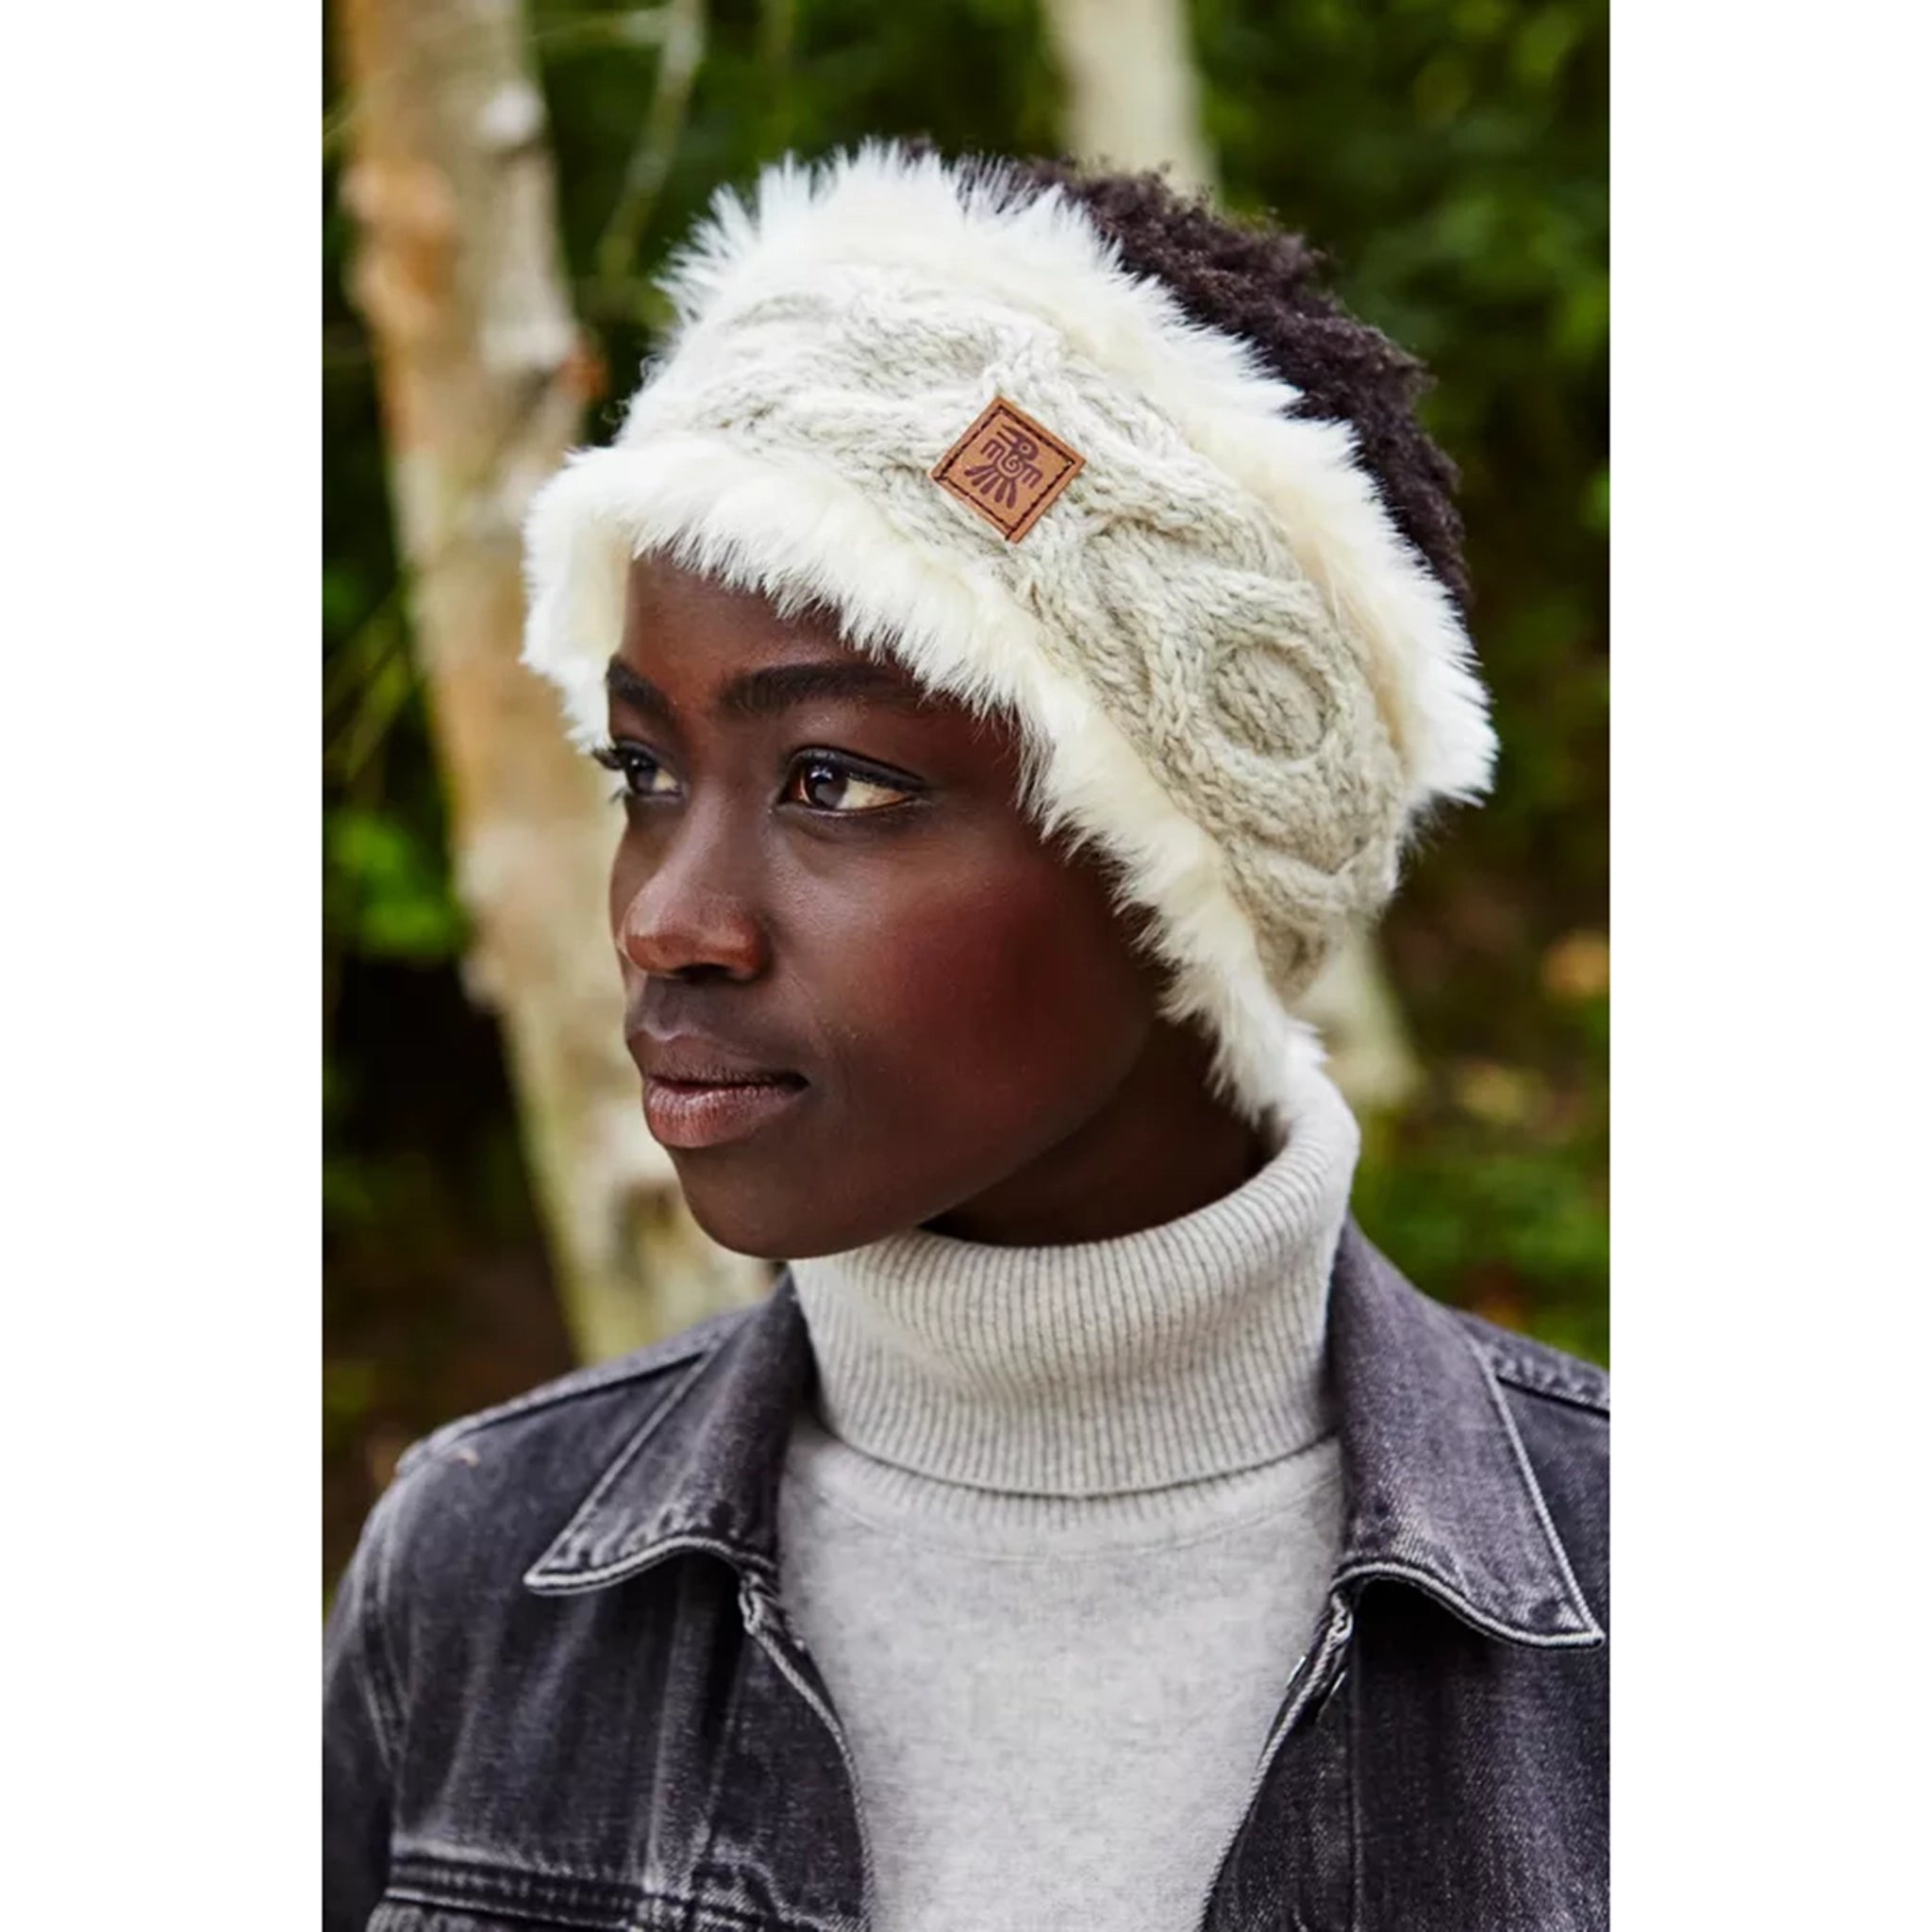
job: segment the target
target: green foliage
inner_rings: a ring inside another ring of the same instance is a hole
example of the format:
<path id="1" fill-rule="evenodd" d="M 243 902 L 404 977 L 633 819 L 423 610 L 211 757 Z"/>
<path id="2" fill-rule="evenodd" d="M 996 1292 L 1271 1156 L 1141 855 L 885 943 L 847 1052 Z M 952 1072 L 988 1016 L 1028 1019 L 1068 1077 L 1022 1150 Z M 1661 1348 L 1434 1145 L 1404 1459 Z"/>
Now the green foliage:
<path id="1" fill-rule="evenodd" d="M 1495 0 L 1314 0 L 1273 8 L 1248 0 L 1198 0 L 1193 10 L 1209 122 L 1230 203 L 1307 230 L 1326 249 L 1350 306 L 1428 360 L 1439 381 L 1426 408 L 1431 427 L 1459 465 L 1475 601 L 1471 616 L 1504 746 L 1496 795 L 1480 812 L 1455 814 L 1429 840 L 1388 924 L 1389 958 L 1430 1081 L 1418 1106 L 1371 1137 L 1356 1201 L 1363 1224 L 1427 1287 L 1572 1348 L 1607 1358 L 1607 19 L 1600 3 L 1522 6 Z"/>
<path id="2" fill-rule="evenodd" d="M 1471 615 L 1505 746 L 1497 795 L 1483 810 L 1451 816 L 1418 855 L 1388 930 L 1389 958 L 1431 1084 L 1415 1108 L 1372 1132 L 1357 1203 L 1365 1226 L 1429 1288 L 1591 1354 L 1607 1353 L 1607 26 L 1601 0 L 1197 0 L 1192 9 L 1207 122 L 1229 204 L 1303 227 L 1329 251 L 1345 299 L 1436 368 L 1430 424 L 1460 466 L 1476 603 Z M 347 225 L 334 200 L 335 137 L 325 176 L 325 933 L 329 960 L 331 1294 L 346 1306 L 379 1257 L 418 1251 L 409 1228 L 475 1226 L 522 1179 L 502 1170 L 510 1137 L 501 1075 L 451 1057 L 462 1027 L 424 1024 L 424 1011 L 458 1011 L 461 925 L 451 898 L 420 691 L 408 666 L 367 346 L 341 292 Z M 872 133 L 929 133 L 947 149 L 1055 149 L 1059 91 L 1033 0 L 713 0 L 696 84 L 675 112 L 654 114 L 659 9 L 577 0 L 534 0 L 529 15 L 551 111 L 565 242 L 582 312 L 610 370 L 610 394 L 588 427 L 608 434 L 663 315 L 649 274 L 713 192 L 788 146 L 812 153 Z M 424 1131 L 390 1091 L 451 1094 L 435 1182 L 394 1188 Z M 651 140 L 635 258 L 613 275 L 598 257 L 624 183 Z M 505 1366 L 505 1388 L 532 1378 L 523 1363 Z M 347 1414 L 354 1378 L 331 1401 Z"/>
<path id="3" fill-rule="evenodd" d="M 460 951 L 464 924 L 451 892 L 443 853 L 403 816 L 345 803 L 327 815 L 325 879 L 336 903 L 325 908 L 329 924 L 359 956 L 432 961 L 451 958 Z"/>

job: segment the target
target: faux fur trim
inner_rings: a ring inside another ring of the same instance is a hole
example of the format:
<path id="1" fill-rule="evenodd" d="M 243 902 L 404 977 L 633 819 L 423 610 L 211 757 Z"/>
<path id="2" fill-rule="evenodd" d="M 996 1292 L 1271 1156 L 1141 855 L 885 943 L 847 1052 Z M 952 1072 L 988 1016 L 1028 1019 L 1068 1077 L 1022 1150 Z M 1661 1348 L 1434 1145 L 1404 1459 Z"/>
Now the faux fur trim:
<path id="1" fill-rule="evenodd" d="M 868 499 L 835 475 L 782 471 L 718 439 L 682 434 L 578 455 L 541 493 L 526 530 L 533 597 L 525 660 L 561 686 L 575 740 L 588 747 L 604 736 L 604 668 L 621 627 L 625 579 L 640 532 L 683 565 L 794 609 L 819 601 L 841 612 L 844 636 L 857 647 L 896 659 L 929 687 L 981 710 L 1008 707 L 1027 724 L 1027 808 L 1044 832 L 1092 840 L 1121 866 L 1123 898 L 1156 912 L 1152 943 L 1172 973 L 1169 1017 L 1197 1021 L 1216 1045 L 1214 1074 L 1221 1091 L 1250 1118 L 1288 1117 L 1300 1098 L 1302 1075 L 1324 1059 L 1314 1034 L 1273 995 L 1252 927 L 1226 889 L 1215 843 L 1177 808 L 1091 693 L 1054 667 L 1033 622 L 991 576 L 960 572 L 904 542 Z"/>
<path id="2" fill-rule="evenodd" d="M 874 264 L 983 294 L 1050 320 L 1077 352 L 1142 392 L 1177 425 L 1191 446 L 1270 508 L 1303 572 L 1324 591 L 1343 631 L 1361 641 L 1376 695 L 1404 760 L 1412 812 L 1439 798 L 1472 802 L 1488 791 L 1496 747 L 1485 691 L 1453 599 L 1394 526 L 1369 475 L 1355 464 L 1355 434 L 1347 425 L 1296 415 L 1302 392 L 1265 369 L 1256 350 L 1238 337 L 1192 322 L 1159 281 L 1131 274 L 1081 206 L 1055 190 L 1017 202 L 993 175 L 874 142 L 814 166 L 788 158 L 761 173 L 749 203 L 728 189 L 715 196 L 709 218 L 671 263 L 663 281 L 684 326 L 722 321 L 831 262 Z"/>
<path id="3" fill-rule="evenodd" d="M 1152 940 L 1173 974 L 1170 1014 L 1198 1022 L 1216 1044 L 1216 1079 L 1250 1118 L 1291 1118 L 1320 1045 L 1272 990 L 1254 928 L 1232 896 L 1217 845 L 1180 808 L 1084 684 L 1057 667 L 1033 618 L 997 573 L 909 540 L 834 467 L 752 455 L 727 436 L 652 422 L 648 383 L 615 445 L 577 455 L 538 495 L 526 531 L 531 606 L 525 659 L 561 685 L 578 742 L 602 737 L 604 667 L 621 634 L 625 574 L 632 556 L 652 549 L 792 608 L 822 601 L 839 611 L 855 645 L 893 656 L 931 687 L 975 706 L 1011 708 L 1028 727 L 1028 807 L 1043 827 L 1095 840 L 1123 868 L 1124 896 L 1157 914 Z M 665 280 L 681 318 L 666 356 L 708 356 L 711 326 L 834 264 L 868 265 L 1012 305 L 1052 321 L 1074 353 L 1146 396 L 1199 454 L 1263 504 L 1356 648 L 1400 759 L 1409 817 L 1438 798 L 1474 798 L 1487 788 L 1494 746 L 1485 700 L 1453 602 L 1397 531 L 1355 458 L 1347 425 L 1294 416 L 1300 392 L 1263 371 L 1248 344 L 1190 321 L 1160 284 L 1131 275 L 1082 209 L 1055 192 L 1018 203 L 984 175 L 872 144 L 819 168 L 788 162 L 765 171 L 749 204 L 726 192 Z"/>

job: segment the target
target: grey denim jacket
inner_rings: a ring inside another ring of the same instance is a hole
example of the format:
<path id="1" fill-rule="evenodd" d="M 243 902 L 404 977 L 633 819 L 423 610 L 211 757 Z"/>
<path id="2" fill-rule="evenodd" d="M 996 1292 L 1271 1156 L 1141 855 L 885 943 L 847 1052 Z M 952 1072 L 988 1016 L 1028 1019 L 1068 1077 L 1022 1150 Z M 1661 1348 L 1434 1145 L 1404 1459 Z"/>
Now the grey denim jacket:
<path id="1" fill-rule="evenodd" d="M 787 1433 L 814 1374 L 808 1334 L 788 1277 L 760 1304 L 443 1428 L 408 1452 L 367 1524 L 328 1622 L 325 1716 L 325 1926 L 391 1932 L 857 1932 L 868 1923 L 865 1826 L 835 1710 L 779 1606 L 775 1501 Z M 1600 1371 L 1428 1300 L 1349 1224 L 1333 1274 L 1328 1360 L 1347 1498 L 1343 1544 L 1320 1632 L 1289 1678 L 1241 1821 L 1198 1921 L 1202 1932 L 1582 1932 L 1607 1924 L 1607 1381 Z"/>

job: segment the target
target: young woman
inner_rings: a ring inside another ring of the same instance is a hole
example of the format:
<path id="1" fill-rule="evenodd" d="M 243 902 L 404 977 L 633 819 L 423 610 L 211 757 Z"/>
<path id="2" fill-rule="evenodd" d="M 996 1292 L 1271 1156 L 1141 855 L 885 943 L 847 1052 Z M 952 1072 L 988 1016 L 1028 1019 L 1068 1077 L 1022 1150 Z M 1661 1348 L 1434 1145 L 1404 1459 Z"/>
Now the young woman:
<path id="1" fill-rule="evenodd" d="M 610 905 L 645 1112 L 700 1223 L 724 1245 L 791 1264 L 768 1301 L 442 1430 L 413 1451 L 372 1515 L 328 1633 L 326 1887 L 331 1925 L 924 1932 L 1284 1927 L 1548 1932 L 1607 1924 L 1607 1385 L 1597 1371 L 1427 1301 L 1367 1243 L 1347 1216 L 1357 1130 L 1290 1008 L 1347 924 L 1376 912 L 1422 814 L 1486 788 L 1492 740 L 1467 643 L 1450 469 L 1412 419 L 1417 366 L 1326 296 L 1298 239 L 1232 226 L 1141 180 L 876 146 L 723 200 L 669 278 L 681 321 L 611 447 L 578 457 L 533 512 L 529 661 L 558 682 L 578 738 L 617 776 L 625 820 Z"/>

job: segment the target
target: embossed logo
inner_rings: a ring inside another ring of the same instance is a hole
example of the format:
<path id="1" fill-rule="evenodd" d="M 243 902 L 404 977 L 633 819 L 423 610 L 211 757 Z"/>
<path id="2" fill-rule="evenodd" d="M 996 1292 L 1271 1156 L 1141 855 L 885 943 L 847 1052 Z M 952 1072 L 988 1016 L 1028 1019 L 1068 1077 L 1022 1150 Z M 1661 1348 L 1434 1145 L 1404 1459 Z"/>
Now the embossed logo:
<path id="1" fill-rule="evenodd" d="M 1085 458 L 1005 398 L 997 395 L 934 469 L 930 475 L 944 489 L 988 521 L 1010 542 L 1022 540 L 1083 468 Z"/>

